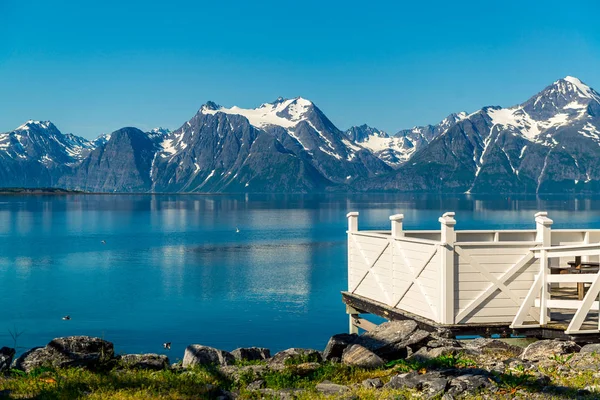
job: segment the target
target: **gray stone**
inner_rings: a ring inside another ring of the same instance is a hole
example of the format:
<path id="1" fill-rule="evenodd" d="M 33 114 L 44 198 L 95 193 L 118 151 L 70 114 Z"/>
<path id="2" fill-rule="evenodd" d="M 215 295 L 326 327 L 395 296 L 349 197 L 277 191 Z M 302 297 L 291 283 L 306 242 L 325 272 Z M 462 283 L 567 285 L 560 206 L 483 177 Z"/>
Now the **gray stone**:
<path id="1" fill-rule="evenodd" d="M 134 369 L 159 370 L 169 369 L 169 360 L 166 355 L 162 355 L 149 353 L 150 354 L 127 354 L 120 357 L 120 361 L 124 367 Z"/>
<path id="2" fill-rule="evenodd" d="M 454 339 L 441 338 L 437 338 L 432 336 L 431 340 L 428 341 L 426 345 L 428 348 L 449 347 L 461 347 L 461 346 L 460 342 Z"/>
<path id="3" fill-rule="evenodd" d="M 86 336 L 73 336 L 53 339 L 48 345 L 42 348 L 35 348 L 28 351 L 23 354 L 11 363 L 13 368 L 29 372 L 34 369 L 45 366 L 59 368 L 74 367 L 95 368 L 111 360 L 114 355 L 114 349 L 113 344 L 102 339 Z"/>
<path id="4" fill-rule="evenodd" d="M 225 351 L 206 346 L 194 344 L 195 345 L 189 345 L 185 350 L 182 366 L 188 368 L 197 365 L 230 365 L 234 364 L 235 360 L 234 356 L 230 353 Z"/>
<path id="5" fill-rule="evenodd" d="M 581 346 L 580 353 L 595 353 L 599 355 L 600 355 L 600 343 L 595 343 L 591 344 L 587 344 L 582 347 Z M 1 354 L 1 349 L 0 352 Z"/>
<path id="6" fill-rule="evenodd" d="M 490 381 L 487 376 L 479 375 L 474 375 L 469 374 L 465 375 L 462 375 L 455 378 L 450 381 L 449 384 L 448 394 L 455 396 L 462 394 L 463 392 L 467 392 L 471 394 L 476 391 L 488 388 L 492 385 Z"/>
<path id="7" fill-rule="evenodd" d="M 232 351 L 231 353 L 236 360 L 245 361 L 259 361 L 268 359 L 271 357 L 269 348 L 251 347 L 249 348 L 238 348 Z"/>
<path id="8" fill-rule="evenodd" d="M 254 381 L 247 385 L 246 389 L 249 390 L 256 390 L 260 389 L 265 388 L 266 384 L 266 383 L 264 380 L 260 379 L 255 381 Z"/>
<path id="9" fill-rule="evenodd" d="M 15 349 L 7 347 L 3 347 L 1 348 L 0 349 L 0 372 L 6 371 L 10 369 L 10 366 L 12 362 L 13 358 L 15 354 Z"/>
<path id="10" fill-rule="evenodd" d="M 291 348 L 279 352 L 269 359 L 267 364 L 271 369 L 278 370 L 285 368 L 287 365 L 300 364 L 307 362 L 323 362 L 321 352 L 311 349 Z"/>
<path id="11" fill-rule="evenodd" d="M 540 340 L 529 345 L 522 353 L 521 358 L 524 360 L 534 361 L 547 360 L 551 357 L 557 355 L 561 355 L 579 352 L 581 347 L 574 342 L 570 341 L 550 340 Z"/>
<path id="12" fill-rule="evenodd" d="M 480 338 L 472 340 L 466 341 L 461 342 L 463 347 L 469 349 L 473 349 L 481 351 L 488 351 L 496 353 L 499 352 L 503 352 L 511 354 L 513 356 L 520 356 L 523 351 L 523 348 L 509 344 L 503 341 L 497 339 L 483 338 Z"/>
<path id="13" fill-rule="evenodd" d="M 381 379 L 377 378 L 369 378 L 371 379 L 366 379 L 362 381 L 362 386 L 366 388 L 375 388 L 375 389 L 383 387 L 383 383 Z"/>
<path id="14" fill-rule="evenodd" d="M 114 347 L 112 343 L 100 338 L 85 336 L 71 336 L 53 339 L 45 348 L 45 351 L 48 355 L 52 365 L 59 368 L 72 367 L 85 367 L 89 368 L 98 366 L 102 363 L 109 361 L 114 357 Z"/>
<path id="15" fill-rule="evenodd" d="M 347 347 L 344 351 L 342 357 L 342 361 L 344 364 L 357 366 L 363 368 L 377 368 L 382 366 L 385 364 L 384 360 L 374 353 L 368 349 L 358 344 L 354 344 Z"/>
<path id="16" fill-rule="evenodd" d="M 302 376 L 306 376 L 317 370 L 320 366 L 322 364 L 314 362 L 313 362 L 309 362 L 307 363 L 303 363 L 296 365 L 292 366 L 295 375 Z"/>
<path id="17" fill-rule="evenodd" d="M 411 350 L 416 350 L 426 345 L 427 340 L 430 336 L 429 332 L 417 329 L 417 323 L 411 320 L 403 321 L 392 321 L 381 324 L 374 329 L 358 337 L 355 343 L 360 345 L 372 351 L 383 359 L 392 360 L 406 358 L 409 353 L 408 346 L 411 346 Z"/>
<path id="18" fill-rule="evenodd" d="M 459 347 L 445 347 L 427 348 L 423 347 L 409 357 L 407 358 L 410 360 L 420 361 L 423 362 L 436 358 L 443 356 L 456 355 L 474 356 L 479 354 L 478 350 L 471 349 L 466 349 Z"/>
<path id="19" fill-rule="evenodd" d="M 394 376 L 384 387 L 392 389 L 414 389 L 422 391 L 430 397 L 441 396 L 445 391 L 448 384 L 448 379 L 444 377 L 439 373 L 435 372 L 428 373 L 421 375 L 413 371 L 411 372 Z"/>
<path id="20" fill-rule="evenodd" d="M 289 400 L 296 400 L 301 393 L 303 393 L 303 389 L 286 389 L 276 390 L 268 388 L 264 389 L 259 389 L 258 392 L 263 395 L 268 399 Z"/>
<path id="21" fill-rule="evenodd" d="M 331 383 L 333 382 L 328 381 L 324 381 L 316 385 L 316 390 L 326 395 L 334 395 L 344 393 L 349 391 L 350 390 L 347 386 Z"/>
<path id="22" fill-rule="evenodd" d="M 48 363 L 48 357 L 45 351 L 45 347 L 37 347 L 29 350 L 20 355 L 19 357 L 13 360 L 11 364 L 11 368 L 21 370 L 26 372 L 30 372 L 34 369 L 41 367 Z"/>
<path id="23" fill-rule="evenodd" d="M 359 335 L 353 334 L 344 334 L 336 334 L 330 338 L 324 351 L 323 352 L 323 356 L 324 360 L 331 360 L 334 358 L 341 358 L 342 354 L 346 347 L 354 343 L 357 339 Z"/>

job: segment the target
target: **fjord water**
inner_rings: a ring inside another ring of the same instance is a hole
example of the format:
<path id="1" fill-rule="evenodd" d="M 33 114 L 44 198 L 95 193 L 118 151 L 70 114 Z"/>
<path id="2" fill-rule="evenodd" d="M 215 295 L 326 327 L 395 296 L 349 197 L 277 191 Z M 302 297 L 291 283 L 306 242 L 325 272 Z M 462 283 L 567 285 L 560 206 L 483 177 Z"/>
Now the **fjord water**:
<path id="1" fill-rule="evenodd" d="M 114 342 L 117 352 L 155 352 L 168 354 L 173 361 L 182 358 L 185 345 L 197 343 L 229 350 L 243 346 L 265 346 L 275 351 L 290 347 L 323 348 L 331 334 L 347 331 L 347 320 L 339 291 L 346 289 L 346 212 L 360 211 L 359 229 L 389 229 L 389 214 L 404 213 L 406 229 L 435 229 L 439 227 L 438 218 L 444 211 L 456 211 L 457 229 L 534 228 L 533 215 L 537 210 L 547 210 L 556 228 L 600 228 L 600 199 L 567 197 L 455 197 L 382 194 L 356 195 L 328 194 L 324 195 L 116 195 L 0 196 L 0 346 L 13 346 L 12 331 L 21 333 L 16 343 L 20 350 L 44 345 L 54 337 L 82 334 L 102 337 Z M 162 348 L 162 342 L 173 342 L 169 352 Z M 62 321 L 67 314 L 72 320 Z"/>

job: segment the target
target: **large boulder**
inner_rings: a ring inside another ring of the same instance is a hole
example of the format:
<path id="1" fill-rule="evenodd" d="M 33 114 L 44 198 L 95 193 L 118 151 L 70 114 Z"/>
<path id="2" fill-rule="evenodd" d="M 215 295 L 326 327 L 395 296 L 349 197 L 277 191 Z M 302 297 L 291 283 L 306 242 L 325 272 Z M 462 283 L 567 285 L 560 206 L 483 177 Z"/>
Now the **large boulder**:
<path id="1" fill-rule="evenodd" d="M 387 360 L 391 360 L 405 358 L 409 355 L 409 345 L 412 352 L 424 346 L 430 337 L 430 333 L 426 331 L 418 329 L 417 322 L 410 320 L 392 321 L 381 324 L 374 329 L 359 336 L 355 342 L 370 350 L 382 358 Z"/>
<path id="2" fill-rule="evenodd" d="M 570 341 L 550 340 L 542 340 L 535 342 L 526 347 L 521 356 L 522 360 L 535 361 L 548 360 L 550 357 L 579 352 L 581 347 L 574 342 Z"/>
<path id="3" fill-rule="evenodd" d="M 159 370 L 168 369 L 170 363 L 168 357 L 165 355 L 154 354 L 150 353 L 151 354 L 127 354 L 120 357 L 121 364 L 126 368 L 135 369 L 155 370 Z"/>
<path id="4" fill-rule="evenodd" d="M 104 362 L 108 361 L 114 357 L 114 347 L 112 343 L 100 338 L 85 336 L 71 336 L 54 339 L 46 345 L 45 350 L 49 356 L 52 366 L 60 368 L 69 367 L 95 367 Z"/>
<path id="5" fill-rule="evenodd" d="M 380 367 L 384 365 L 384 360 L 373 352 L 366 348 L 358 344 L 354 344 L 347 347 L 344 351 L 342 357 L 342 361 L 344 364 L 356 366 L 363 368 L 376 368 Z"/>
<path id="6" fill-rule="evenodd" d="M 336 334 L 330 338 L 324 351 L 323 352 L 323 359 L 325 360 L 340 359 L 344 350 L 350 345 L 354 343 L 357 339 L 359 335 L 353 334 L 349 334 L 343 333 L 341 334 Z"/>
<path id="7" fill-rule="evenodd" d="M 279 352 L 269 359 L 268 364 L 269 368 L 276 370 L 280 370 L 289 365 L 300 364 L 310 362 L 323 362 L 322 354 L 319 351 L 311 349 L 291 348 Z"/>
<path id="8" fill-rule="evenodd" d="M 114 357 L 114 347 L 112 343 L 99 338 L 84 336 L 73 336 L 54 339 L 44 347 L 34 348 L 26 352 L 12 362 L 13 368 L 29 372 L 33 369 L 46 366 L 58 368 L 75 367 L 82 367 L 90 369 L 98 368 L 109 361 Z"/>
<path id="9" fill-rule="evenodd" d="M 231 352 L 235 359 L 241 361 L 259 361 L 268 359 L 271 357 L 269 348 L 252 347 L 250 348 L 237 348 Z"/>
<path id="10" fill-rule="evenodd" d="M 4 347 L 0 348 L 0 373 L 9 370 L 14 356 L 15 354 L 15 349 L 7 347 Z"/>
<path id="11" fill-rule="evenodd" d="M 229 352 L 206 346 L 195 344 L 188 346 L 185 350 L 182 366 L 185 368 L 191 367 L 197 365 L 231 365 L 235 363 L 235 357 Z"/>

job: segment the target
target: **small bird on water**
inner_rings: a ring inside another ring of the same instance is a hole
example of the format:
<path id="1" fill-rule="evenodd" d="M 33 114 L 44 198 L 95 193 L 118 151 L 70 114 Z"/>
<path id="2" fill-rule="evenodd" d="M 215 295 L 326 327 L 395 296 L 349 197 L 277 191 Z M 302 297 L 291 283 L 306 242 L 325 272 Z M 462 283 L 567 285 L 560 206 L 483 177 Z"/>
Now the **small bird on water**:
<path id="1" fill-rule="evenodd" d="M 107 243 L 105 242 L 107 241 L 103 240 L 100 242 L 105 245 Z"/>
<path id="2" fill-rule="evenodd" d="M 171 342 L 167 342 L 163 344 L 163 347 L 168 350 L 172 349 L 171 348 Z"/>
<path id="3" fill-rule="evenodd" d="M 62 316 L 62 320 L 71 320 L 71 317 L 68 315 L 67 315 L 63 317 Z"/>

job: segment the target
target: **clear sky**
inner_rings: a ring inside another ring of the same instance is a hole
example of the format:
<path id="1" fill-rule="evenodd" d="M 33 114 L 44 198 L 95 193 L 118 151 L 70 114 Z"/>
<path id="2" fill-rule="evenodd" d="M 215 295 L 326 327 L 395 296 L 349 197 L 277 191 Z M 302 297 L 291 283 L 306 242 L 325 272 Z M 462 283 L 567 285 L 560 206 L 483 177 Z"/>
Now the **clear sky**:
<path id="1" fill-rule="evenodd" d="M 9 131 L 29 119 L 53 121 L 63 133 L 71 132 L 89 138 L 126 126 L 179 128 L 209 99 L 225 106 L 254 107 L 277 98 L 301 96 L 313 100 L 340 129 L 364 123 L 392 132 L 417 125 L 437 122 L 451 112 L 474 111 L 486 105 L 508 106 L 522 102 L 559 78 L 571 75 L 600 90 L 600 1 L 394 1 L 233 1 L 140 1 L 0 0 L 0 131 Z"/>

